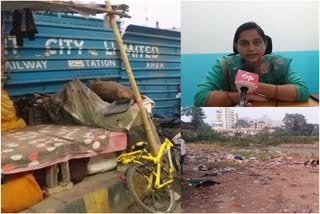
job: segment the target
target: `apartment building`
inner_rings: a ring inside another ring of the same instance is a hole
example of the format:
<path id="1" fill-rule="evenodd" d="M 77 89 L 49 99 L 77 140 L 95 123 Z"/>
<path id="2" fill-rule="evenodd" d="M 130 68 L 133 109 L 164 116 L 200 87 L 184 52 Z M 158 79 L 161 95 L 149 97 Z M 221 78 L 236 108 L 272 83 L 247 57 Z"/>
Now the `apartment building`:
<path id="1" fill-rule="evenodd" d="M 229 129 L 231 128 L 237 123 L 238 119 L 238 114 L 233 110 L 229 108 L 222 108 L 218 110 L 217 109 L 216 116 L 218 121 L 222 122 L 222 127 L 225 129 Z"/>

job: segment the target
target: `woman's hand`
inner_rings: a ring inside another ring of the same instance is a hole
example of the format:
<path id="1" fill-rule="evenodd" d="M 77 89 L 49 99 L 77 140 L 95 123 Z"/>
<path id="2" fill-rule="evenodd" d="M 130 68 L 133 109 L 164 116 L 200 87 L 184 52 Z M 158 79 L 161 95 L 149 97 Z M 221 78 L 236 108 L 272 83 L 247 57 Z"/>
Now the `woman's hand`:
<path id="1" fill-rule="evenodd" d="M 256 94 L 248 94 L 246 97 L 246 105 L 244 106 L 248 107 L 252 107 L 253 106 L 252 102 L 266 102 L 270 100 L 270 99 L 262 95 Z M 236 105 L 235 106 L 235 107 L 239 107 L 239 104 L 238 104 Z"/>
<path id="2" fill-rule="evenodd" d="M 265 102 L 269 101 L 269 98 L 262 96 L 261 96 L 257 94 L 248 94 L 246 98 L 247 100 L 247 102 Z"/>
<path id="3" fill-rule="evenodd" d="M 245 106 L 247 107 L 251 107 L 253 106 L 252 102 L 265 102 L 269 101 L 269 99 L 263 96 L 262 96 L 255 94 L 248 94 L 246 98 L 246 102 L 247 101 Z M 238 104 L 234 107 L 239 107 L 239 104 Z"/>

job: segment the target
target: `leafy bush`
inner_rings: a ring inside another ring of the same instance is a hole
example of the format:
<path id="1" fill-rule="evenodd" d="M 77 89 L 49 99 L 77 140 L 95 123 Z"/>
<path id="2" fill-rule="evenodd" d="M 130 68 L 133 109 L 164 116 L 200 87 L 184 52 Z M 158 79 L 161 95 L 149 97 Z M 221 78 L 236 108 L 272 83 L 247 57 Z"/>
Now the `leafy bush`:
<path id="1" fill-rule="evenodd" d="M 204 141 L 208 143 L 215 143 L 221 146 L 230 146 L 242 148 L 249 147 L 250 145 L 261 146 L 276 146 L 280 144 L 300 144 L 298 143 L 304 144 L 313 143 L 319 141 L 319 137 L 309 136 L 292 136 L 284 135 L 285 130 L 279 130 L 277 136 L 264 134 L 253 136 L 242 138 L 235 136 L 224 136 L 220 134 L 213 131 L 207 132 L 209 131 L 197 131 L 199 132 L 190 131 L 184 134 L 185 139 L 186 137 L 186 142 L 195 142 Z"/>

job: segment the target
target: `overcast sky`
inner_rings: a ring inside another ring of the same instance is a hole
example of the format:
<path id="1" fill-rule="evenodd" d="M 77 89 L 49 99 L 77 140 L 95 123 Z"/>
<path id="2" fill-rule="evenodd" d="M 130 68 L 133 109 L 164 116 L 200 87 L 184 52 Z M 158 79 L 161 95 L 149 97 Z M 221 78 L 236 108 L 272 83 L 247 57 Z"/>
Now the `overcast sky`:
<path id="1" fill-rule="evenodd" d="M 130 19 L 124 18 L 126 26 L 130 24 L 133 24 L 150 27 L 156 27 L 156 21 L 160 22 L 159 23 L 159 27 L 162 29 L 172 29 L 173 27 L 177 28 L 181 28 L 181 0 L 110 0 L 112 5 L 119 4 L 125 4 L 129 5 L 129 15 L 132 16 Z M 106 3 L 102 0 L 97 0 L 93 1 L 87 0 L 89 1 L 80 1 L 83 2 L 87 2 Z"/>
<path id="2" fill-rule="evenodd" d="M 237 107 L 239 108 L 230 108 L 237 112 L 239 117 L 248 117 L 253 119 L 257 119 L 261 118 L 264 114 L 268 115 L 269 118 L 273 120 L 282 120 L 284 117 L 286 113 L 293 114 L 297 113 L 300 114 L 304 115 L 307 121 L 307 123 L 315 123 L 319 124 L 319 108 L 317 107 L 295 107 L 297 108 L 291 107 L 282 108 L 280 107 L 271 107 L 273 108 L 268 107 L 264 108 L 265 107 L 259 107 L 255 108 L 253 107 L 243 108 Z M 211 108 L 203 108 L 205 112 L 207 117 L 204 121 L 210 124 L 211 124 L 211 122 L 216 120 L 216 115 L 215 117 L 216 111 L 220 108 L 209 107 Z M 187 121 L 186 117 L 183 117 L 182 120 Z"/>

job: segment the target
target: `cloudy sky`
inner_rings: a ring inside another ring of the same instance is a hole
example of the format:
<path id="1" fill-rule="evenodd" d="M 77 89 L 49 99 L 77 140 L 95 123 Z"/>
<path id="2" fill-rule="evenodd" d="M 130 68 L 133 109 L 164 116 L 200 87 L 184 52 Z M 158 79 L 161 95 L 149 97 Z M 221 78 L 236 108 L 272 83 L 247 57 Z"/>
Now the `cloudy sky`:
<path id="1" fill-rule="evenodd" d="M 172 29 L 173 27 L 177 28 L 181 28 L 181 0 L 110 0 L 112 5 L 119 4 L 125 4 L 129 5 L 129 13 L 132 17 L 129 19 L 125 18 L 125 25 L 133 24 L 145 26 L 150 27 L 156 27 L 156 21 L 160 22 L 159 23 L 159 27 L 163 29 Z M 82 2 L 92 2 L 104 4 L 106 2 L 102 0 L 97 0 L 93 1 L 87 0 L 89 1 L 79 1 Z"/>

